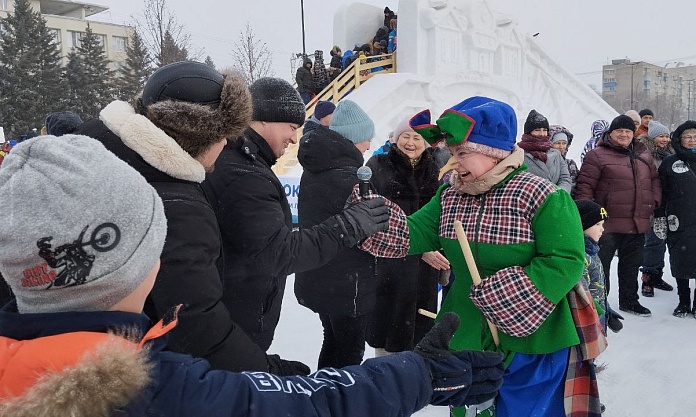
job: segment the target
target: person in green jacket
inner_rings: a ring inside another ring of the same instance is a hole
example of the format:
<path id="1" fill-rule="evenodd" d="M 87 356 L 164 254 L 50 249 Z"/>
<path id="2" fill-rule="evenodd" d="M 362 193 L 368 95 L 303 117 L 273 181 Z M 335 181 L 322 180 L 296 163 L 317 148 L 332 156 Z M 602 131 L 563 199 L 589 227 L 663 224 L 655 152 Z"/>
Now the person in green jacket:
<path id="1" fill-rule="evenodd" d="M 364 241 L 360 246 L 377 256 L 396 257 L 443 249 L 457 279 L 444 301 L 439 316 L 450 310 L 459 314 L 463 324 L 454 335 L 451 347 L 458 349 L 493 350 L 504 352 L 507 366 L 502 387 L 493 406 L 483 405 L 473 414 L 503 417 L 546 416 L 600 416 L 599 396 L 594 372 L 587 362 L 601 351 L 604 342 L 595 308 L 575 296 L 584 266 L 584 237 L 579 214 L 570 195 L 549 182 L 527 172 L 524 162 L 524 151 L 516 145 L 517 119 L 513 109 L 507 104 L 485 97 L 472 97 L 445 111 L 435 123 L 431 124 L 429 111 L 420 112 L 410 120 L 410 125 L 433 145 L 443 139 L 457 162 L 448 182 L 441 186 L 432 200 L 408 218 L 393 207 L 389 229 Z M 453 223 L 461 220 L 478 271 L 483 279 L 482 285 L 474 286 Z M 499 339 L 497 346 L 487 320 L 495 326 Z M 453 416 L 464 416 L 465 410 L 454 408 Z"/>

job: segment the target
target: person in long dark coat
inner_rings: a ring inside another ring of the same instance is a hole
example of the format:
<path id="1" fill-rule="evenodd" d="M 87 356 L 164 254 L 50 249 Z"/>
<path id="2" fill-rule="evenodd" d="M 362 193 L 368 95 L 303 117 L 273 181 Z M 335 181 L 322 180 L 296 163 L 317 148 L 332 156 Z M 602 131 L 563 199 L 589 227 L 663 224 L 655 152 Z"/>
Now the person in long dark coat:
<path id="1" fill-rule="evenodd" d="M 369 317 L 375 305 L 375 257 L 356 247 L 345 247 L 332 260 L 319 268 L 296 273 L 295 293 L 299 303 L 319 314 L 324 330 L 324 337 L 317 368 L 356 365 L 362 363 L 365 347 L 365 333 Z M 357 171 L 363 164 L 363 153 L 367 150 L 374 135 L 374 124 L 367 114 L 352 101 L 344 100 L 336 107 L 329 127 L 319 126 L 302 137 L 298 153 L 298 159 L 303 168 L 298 199 L 298 217 L 301 230 L 309 229 L 342 211 L 354 185 L 358 183 Z"/>
<path id="2" fill-rule="evenodd" d="M 376 351 L 378 355 L 411 349 L 423 336 L 433 324 L 433 320 L 416 312 L 420 308 L 433 312 L 437 310 L 437 290 L 439 274 L 438 269 L 449 269 L 449 262 L 438 252 L 429 252 L 422 255 L 415 255 L 397 259 L 377 258 L 377 304 L 368 334 L 368 342 Z M 371 182 L 376 192 L 397 204 L 408 215 L 416 211 L 428 202 L 434 196 L 438 186 L 438 166 L 433 157 L 433 148 L 430 148 L 422 137 L 410 128 L 406 119 L 394 131 L 395 142 L 387 153 L 373 156 L 367 163 L 373 172 Z"/>
<path id="3" fill-rule="evenodd" d="M 690 314 L 696 315 L 696 289 L 694 293 L 694 305 L 691 304 L 691 293 L 689 281 L 696 278 L 696 259 L 693 255 L 696 250 L 696 215 L 693 208 L 696 204 L 696 137 L 696 121 L 688 121 L 676 128 L 671 137 L 671 142 L 676 154 L 665 157 L 658 170 L 662 187 L 662 198 L 663 204 L 656 215 L 654 230 L 658 237 L 665 237 L 670 255 L 670 268 L 673 275 L 676 279 L 679 303 L 672 314 L 678 317 L 684 317 Z"/>

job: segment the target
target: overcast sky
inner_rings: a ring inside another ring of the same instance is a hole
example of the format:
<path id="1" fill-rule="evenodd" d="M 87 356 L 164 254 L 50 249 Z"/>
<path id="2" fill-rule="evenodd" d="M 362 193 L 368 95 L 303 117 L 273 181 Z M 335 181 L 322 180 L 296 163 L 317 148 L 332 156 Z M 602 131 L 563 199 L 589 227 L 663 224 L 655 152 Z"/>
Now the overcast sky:
<path id="1" fill-rule="evenodd" d="M 696 64 L 696 4 L 691 0 L 587 0 L 581 1 L 545 0 L 488 0 L 493 9 L 511 15 L 518 22 L 518 29 L 525 33 L 540 33 L 536 40 L 552 58 L 587 83 L 601 84 L 601 66 L 613 59 L 627 57 L 635 61 L 645 61 L 661 65 L 677 61 Z M 219 68 L 232 65 L 231 46 L 238 39 L 240 30 L 249 22 L 256 36 L 267 44 L 272 53 L 276 76 L 290 79 L 290 56 L 302 51 L 301 0 L 234 0 L 227 2 L 216 0 L 167 0 L 168 7 L 191 34 L 196 49 L 204 49 L 203 58 L 209 54 Z M 334 12 L 341 5 L 353 2 L 348 0 L 304 0 L 306 51 L 311 54 L 315 49 L 323 50 L 328 64 L 328 52 L 333 45 L 332 30 Z M 111 9 L 102 14 L 100 19 L 120 23 L 132 23 L 131 16 L 142 16 L 144 0 L 91 0 L 88 2 L 107 5 Z M 398 0 L 375 1 L 368 0 L 361 2 L 381 7 L 387 6 L 398 12 Z M 344 49 L 349 45 L 339 45 Z"/>

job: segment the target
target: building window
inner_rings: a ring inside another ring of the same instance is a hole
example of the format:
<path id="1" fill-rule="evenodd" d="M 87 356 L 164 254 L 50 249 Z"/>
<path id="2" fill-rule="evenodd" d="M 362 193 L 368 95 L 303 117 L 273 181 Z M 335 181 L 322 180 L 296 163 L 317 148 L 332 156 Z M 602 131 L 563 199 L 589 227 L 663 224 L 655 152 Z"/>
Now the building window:
<path id="1" fill-rule="evenodd" d="M 126 48 L 126 44 L 127 38 L 118 36 L 112 36 L 113 53 L 114 52 L 125 52 Z"/>
<path id="2" fill-rule="evenodd" d="M 57 46 L 57 49 L 61 50 L 61 33 L 60 29 L 48 28 L 49 33 L 51 34 Z"/>
<path id="3" fill-rule="evenodd" d="M 79 48 L 81 45 L 81 40 L 84 35 L 84 33 L 83 32 L 73 31 L 68 31 L 69 39 L 69 46 L 72 48 Z"/>
<path id="4" fill-rule="evenodd" d="M 0 10 L 9 10 L 9 1 L 11 0 L 0 0 Z"/>
<path id="5" fill-rule="evenodd" d="M 97 41 L 97 42 L 101 47 L 104 52 L 106 52 L 106 35 L 99 34 L 95 34 Z"/>

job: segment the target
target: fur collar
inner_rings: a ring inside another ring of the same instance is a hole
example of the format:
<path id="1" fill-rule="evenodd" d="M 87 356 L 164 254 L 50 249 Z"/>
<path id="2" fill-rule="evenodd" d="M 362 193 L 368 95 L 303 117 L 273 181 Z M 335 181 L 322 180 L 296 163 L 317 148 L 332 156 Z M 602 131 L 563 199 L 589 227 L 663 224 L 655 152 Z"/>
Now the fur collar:
<path id="1" fill-rule="evenodd" d="M 120 137 L 124 144 L 137 153 L 149 164 L 158 170 L 178 179 L 200 183 L 205 179 L 205 171 L 203 166 L 182 149 L 178 143 L 144 116 L 136 113 L 130 105 L 122 101 L 114 101 L 105 107 L 100 113 L 99 119 L 113 132 Z"/>
<path id="2" fill-rule="evenodd" d="M 89 349 L 75 365 L 66 367 L 59 371 L 47 373 L 39 377 L 34 384 L 20 396 L 4 402 L 0 405 L 0 417 L 11 416 L 17 417 L 44 416 L 52 415 L 78 417 L 111 416 L 115 410 L 124 408 L 143 395 L 151 381 L 152 364 L 148 361 L 149 354 L 147 349 L 139 350 L 136 344 L 126 342 L 123 338 L 113 335 L 105 335 L 105 340 L 93 349 Z"/>

